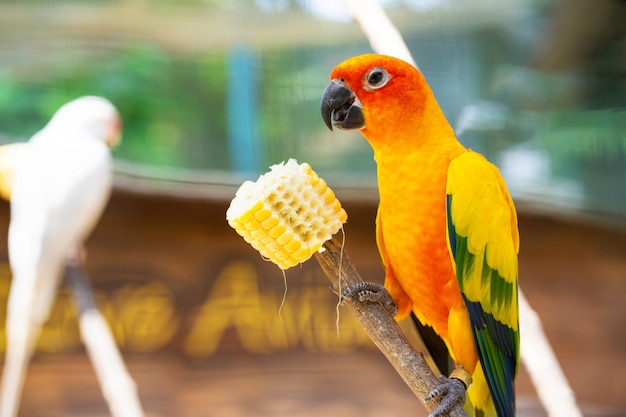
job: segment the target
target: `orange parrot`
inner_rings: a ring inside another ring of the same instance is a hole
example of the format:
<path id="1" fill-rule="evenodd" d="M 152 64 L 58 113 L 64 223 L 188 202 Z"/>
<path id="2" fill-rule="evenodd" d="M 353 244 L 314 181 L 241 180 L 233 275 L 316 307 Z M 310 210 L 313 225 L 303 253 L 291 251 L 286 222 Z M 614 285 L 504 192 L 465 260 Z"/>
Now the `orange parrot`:
<path id="1" fill-rule="evenodd" d="M 321 101 L 322 116 L 329 129 L 358 129 L 371 145 L 376 161 L 380 202 L 376 221 L 378 246 L 385 269 L 384 288 L 371 283 L 354 289 L 360 298 L 378 302 L 388 292 L 398 306 L 398 321 L 411 313 L 418 323 L 418 327 L 441 372 L 449 373 L 453 368 L 458 368 L 432 392 L 430 397 L 443 397 L 443 403 L 431 416 L 445 415 L 457 401 L 464 401 L 468 415 L 508 417 L 515 416 L 514 381 L 519 365 L 519 341 L 517 288 L 519 240 L 516 211 L 503 179 L 497 168 L 483 157 L 460 144 L 437 102 L 423 75 L 413 66 L 399 59 L 382 55 L 367 54 L 351 58 L 335 67 Z M 444 358 L 435 352 L 437 342 L 444 347 Z M 454 366 L 449 367 L 448 354 Z"/>

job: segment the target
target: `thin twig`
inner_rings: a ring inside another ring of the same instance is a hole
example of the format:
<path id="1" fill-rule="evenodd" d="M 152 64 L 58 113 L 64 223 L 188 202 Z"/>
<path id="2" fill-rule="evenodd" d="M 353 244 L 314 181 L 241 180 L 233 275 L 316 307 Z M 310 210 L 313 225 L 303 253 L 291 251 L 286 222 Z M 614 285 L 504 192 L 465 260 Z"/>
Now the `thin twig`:
<path id="1" fill-rule="evenodd" d="M 137 393 L 136 385 L 127 370 L 109 327 L 97 308 L 90 285 L 82 267 L 78 265 L 68 265 L 66 277 L 74 292 L 75 299 L 80 311 L 79 327 L 81 335 L 91 361 L 93 365 L 103 393 L 113 417 L 145 417 Z"/>
<path id="2" fill-rule="evenodd" d="M 439 383 L 438 379 L 426 363 L 422 354 L 413 349 L 395 320 L 383 306 L 376 303 L 345 300 L 345 304 L 350 308 L 366 333 L 372 341 L 385 356 L 412 391 L 424 405 L 430 413 L 440 404 L 437 400 L 426 400 L 427 396 Z M 336 291 L 340 288 L 346 288 L 362 281 L 361 277 L 338 241 L 333 239 L 325 243 L 325 251 L 316 253 L 315 257 Z M 466 417 L 460 403 L 449 413 L 450 417 Z"/>

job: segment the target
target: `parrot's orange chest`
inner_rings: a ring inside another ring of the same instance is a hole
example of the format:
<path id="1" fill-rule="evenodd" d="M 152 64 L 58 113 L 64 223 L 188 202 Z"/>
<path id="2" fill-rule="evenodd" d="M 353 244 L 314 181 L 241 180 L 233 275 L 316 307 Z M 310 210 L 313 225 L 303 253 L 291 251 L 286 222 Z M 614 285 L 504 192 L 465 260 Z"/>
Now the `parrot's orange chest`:
<path id="1" fill-rule="evenodd" d="M 378 233 L 383 235 L 384 247 L 380 250 L 385 253 L 387 266 L 412 303 L 411 309 L 416 312 L 421 321 L 432 325 L 444 338 L 447 331 L 447 325 L 450 306 L 456 302 L 460 295 L 446 240 L 446 183 L 449 158 L 444 155 L 436 154 L 425 155 L 415 154 L 377 155 L 380 200 Z"/>

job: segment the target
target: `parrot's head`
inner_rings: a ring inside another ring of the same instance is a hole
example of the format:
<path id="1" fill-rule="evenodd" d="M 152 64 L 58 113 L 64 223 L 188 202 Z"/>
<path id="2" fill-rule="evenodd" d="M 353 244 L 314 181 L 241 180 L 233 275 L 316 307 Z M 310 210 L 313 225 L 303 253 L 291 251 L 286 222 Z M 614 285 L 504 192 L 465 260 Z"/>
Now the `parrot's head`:
<path id="1" fill-rule="evenodd" d="M 80 130 L 103 141 L 111 148 L 115 147 L 121 139 L 122 127 L 121 117 L 114 105 L 104 98 L 93 96 L 84 96 L 64 104 L 54 115 L 46 127 L 53 129 L 65 129 Z"/>
<path id="2" fill-rule="evenodd" d="M 346 130 L 358 129 L 373 145 L 378 142 L 385 141 L 398 134 L 400 130 L 418 132 L 423 120 L 424 110 L 431 107 L 431 99 L 438 108 L 429 87 L 420 71 L 410 64 L 400 59 L 385 55 L 365 54 L 348 59 L 337 66 L 330 75 L 331 81 L 323 93 L 321 101 L 321 113 L 326 126 L 331 130 L 335 128 Z"/>

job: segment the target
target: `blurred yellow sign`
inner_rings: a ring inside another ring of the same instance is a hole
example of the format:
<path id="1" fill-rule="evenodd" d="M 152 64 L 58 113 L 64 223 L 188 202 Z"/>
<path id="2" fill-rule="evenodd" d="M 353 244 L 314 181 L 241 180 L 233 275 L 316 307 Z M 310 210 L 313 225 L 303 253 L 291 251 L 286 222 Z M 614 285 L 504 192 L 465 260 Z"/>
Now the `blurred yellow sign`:
<path id="1" fill-rule="evenodd" d="M 292 283 L 280 312 L 282 293 L 262 288 L 259 284 L 259 273 L 254 264 L 244 260 L 234 260 L 218 271 L 203 302 L 189 312 L 176 309 L 176 295 L 164 282 L 156 281 L 125 284 L 108 293 L 96 288 L 95 295 L 99 308 L 105 316 L 120 347 L 131 352 L 149 353 L 173 347 L 188 357 L 210 357 L 221 349 L 231 349 L 234 342 L 244 351 L 252 353 L 267 353 L 299 348 L 320 352 L 343 352 L 362 347 L 372 347 L 371 343 L 354 318 L 347 310 L 340 310 L 339 335 L 336 328 L 337 311 L 329 296 L 330 292 L 324 277 L 303 270 L 288 280 Z M 78 315 L 71 291 L 64 286 L 59 293 L 49 320 L 42 331 L 38 344 L 39 351 L 52 352 L 67 352 L 80 348 L 81 344 L 78 328 Z M 6 306 L 10 285 L 10 271 L 8 264 L 0 264 L 0 349 L 5 349 L 4 325 L 6 317 Z M 277 280 L 282 276 L 277 269 Z"/>

